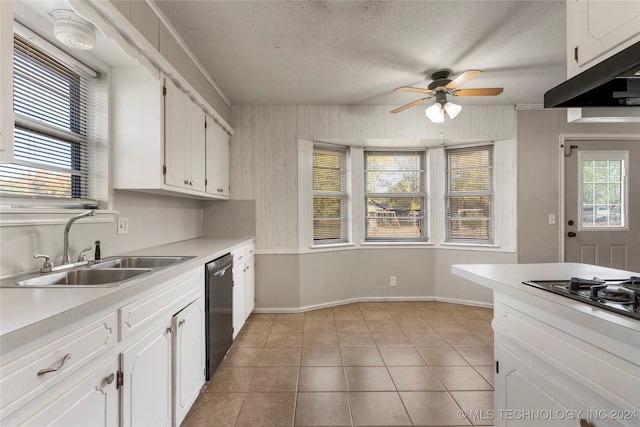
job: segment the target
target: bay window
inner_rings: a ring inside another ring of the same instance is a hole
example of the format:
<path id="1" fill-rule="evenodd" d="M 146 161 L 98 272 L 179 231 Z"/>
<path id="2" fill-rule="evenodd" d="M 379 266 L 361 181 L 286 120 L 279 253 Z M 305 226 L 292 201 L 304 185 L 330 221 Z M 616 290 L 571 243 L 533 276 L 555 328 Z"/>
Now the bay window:
<path id="1" fill-rule="evenodd" d="M 427 240 L 426 229 L 425 151 L 368 151 L 364 151 L 365 196 L 365 241 L 416 241 Z"/>
<path id="2" fill-rule="evenodd" d="M 327 144 L 314 144 L 313 153 L 313 238 L 314 244 L 328 244 L 349 242 L 349 203 L 347 159 L 347 147 L 335 146 Z"/>
<path id="3" fill-rule="evenodd" d="M 445 242 L 494 244 L 494 188 L 493 165 L 493 145 L 480 146 L 450 149 L 446 149 L 446 181 L 445 200 L 446 218 L 445 227 Z"/>

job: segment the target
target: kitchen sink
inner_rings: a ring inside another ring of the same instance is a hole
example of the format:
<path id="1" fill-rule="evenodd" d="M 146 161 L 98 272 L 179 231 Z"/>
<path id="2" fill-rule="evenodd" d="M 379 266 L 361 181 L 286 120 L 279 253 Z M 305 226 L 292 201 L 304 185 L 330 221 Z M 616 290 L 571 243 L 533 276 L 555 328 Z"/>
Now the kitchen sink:
<path id="1" fill-rule="evenodd" d="M 43 275 L 15 282 L 14 285 L 20 287 L 111 287 L 119 285 L 123 282 L 152 271 L 151 269 L 79 269 Z"/>
<path id="2" fill-rule="evenodd" d="M 109 268 L 120 269 L 143 268 L 147 268 L 152 269 L 166 267 L 194 257 L 170 256 L 124 256 L 122 257 L 112 257 L 103 259 L 102 262 L 93 265 L 92 268 L 97 269 Z"/>
<path id="3" fill-rule="evenodd" d="M 58 288 L 81 287 L 116 287 L 127 281 L 148 273 L 185 261 L 195 257 L 189 256 L 115 256 L 105 258 L 99 263 L 90 262 L 80 266 L 50 273 L 24 273 L 0 279 L 0 287 L 8 288 Z"/>

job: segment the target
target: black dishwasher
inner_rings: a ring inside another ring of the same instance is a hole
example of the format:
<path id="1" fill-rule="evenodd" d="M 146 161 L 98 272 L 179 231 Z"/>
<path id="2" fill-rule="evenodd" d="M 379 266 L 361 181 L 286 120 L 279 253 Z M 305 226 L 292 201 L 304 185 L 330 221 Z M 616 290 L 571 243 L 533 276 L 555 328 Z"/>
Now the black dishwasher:
<path id="1" fill-rule="evenodd" d="M 206 381 L 210 380 L 217 368 L 224 358 L 232 343 L 233 335 L 233 316 L 232 312 L 233 288 L 233 276 L 232 272 L 233 258 L 231 254 L 227 254 L 206 264 L 205 265 L 206 280 L 205 287 L 206 333 Z"/>

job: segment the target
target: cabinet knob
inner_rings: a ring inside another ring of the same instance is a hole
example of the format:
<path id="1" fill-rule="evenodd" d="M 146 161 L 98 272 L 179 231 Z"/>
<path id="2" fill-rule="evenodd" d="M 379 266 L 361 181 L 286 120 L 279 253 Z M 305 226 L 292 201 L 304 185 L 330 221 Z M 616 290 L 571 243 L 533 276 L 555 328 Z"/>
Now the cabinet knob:
<path id="1" fill-rule="evenodd" d="M 37 374 L 39 376 L 44 375 L 48 373 L 55 372 L 59 370 L 65 365 L 66 361 L 70 359 L 72 354 L 68 353 L 63 358 L 57 367 L 51 368 L 47 368 L 39 370 Z"/>
<path id="2" fill-rule="evenodd" d="M 115 375 L 116 374 L 112 373 L 110 375 L 105 378 L 105 383 L 109 385 L 110 384 L 114 381 Z"/>

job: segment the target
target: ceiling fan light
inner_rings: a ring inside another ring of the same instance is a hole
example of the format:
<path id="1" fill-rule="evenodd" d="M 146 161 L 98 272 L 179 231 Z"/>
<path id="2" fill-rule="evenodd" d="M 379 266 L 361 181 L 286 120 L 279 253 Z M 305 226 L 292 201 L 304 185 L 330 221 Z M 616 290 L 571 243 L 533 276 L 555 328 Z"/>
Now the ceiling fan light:
<path id="1" fill-rule="evenodd" d="M 453 119 L 461 112 L 462 108 L 460 105 L 452 103 L 453 102 L 448 102 L 444 104 L 444 109 L 447 113 L 451 119 Z"/>
<path id="2" fill-rule="evenodd" d="M 59 41 L 67 46 L 77 49 L 84 50 L 89 50 L 94 48 L 96 43 L 96 36 L 95 31 L 92 25 L 84 20 L 72 11 L 70 10 L 57 9 L 52 12 L 54 23 L 53 31 L 55 36 Z"/>
<path id="3" fill-rule="evenodd" d="M 434 123 L 440 123 L 444 122 L 445 117 L 444 116 L 444 111 L 442 105 L 438 102 L 425 109 L 425 113 L 428 118 Z"/>

